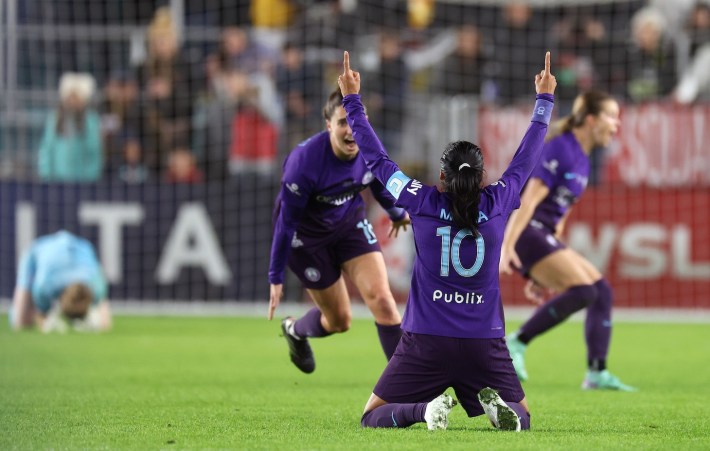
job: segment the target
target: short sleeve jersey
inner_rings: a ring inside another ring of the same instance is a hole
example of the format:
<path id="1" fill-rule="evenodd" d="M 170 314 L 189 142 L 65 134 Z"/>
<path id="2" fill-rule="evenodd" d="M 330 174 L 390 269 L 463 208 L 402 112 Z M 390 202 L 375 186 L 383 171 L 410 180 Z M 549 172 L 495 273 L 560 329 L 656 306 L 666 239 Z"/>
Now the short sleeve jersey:
<path id="1" fill-rule="evenodd" d="M 532 173 L 530 178 L 538 178 L 548 187 L 550 192 L 536 208 L 532 220 L 538 221 L 551 230 L 555 229 L 560 220 L 579 199 L 585 190 L 588 183 L 590 168 L 590 161 L 572 132 L 567 132 L 545 143 L 542 157 Z"/>

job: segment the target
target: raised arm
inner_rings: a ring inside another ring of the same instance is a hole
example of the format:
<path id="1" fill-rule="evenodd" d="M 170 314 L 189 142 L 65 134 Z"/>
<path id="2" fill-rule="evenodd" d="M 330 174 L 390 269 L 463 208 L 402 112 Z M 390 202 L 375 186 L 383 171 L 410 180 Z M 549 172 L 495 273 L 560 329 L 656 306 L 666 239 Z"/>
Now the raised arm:
<path id="1" fill-rule="evenodd" d="M 539 159 L 542 151 L 545 136 L 552 112 L 554 100 L 553 96 L 556 86 L 556 80 L 550 71 L 550 51 L 545 54 L 545 68 L 535 78 L 535 83 L 537 98 L 530 126 L 526 132 L 508 168 L 500 178 L 515 188 L 520 192 Z"/>
<path id="2" fill-rule="evenodd" d="M 347 120 L 353 132 L 353 137 L 358 145 L 360 153 L 375 176 L 385 187 L 388 191 L 393 192 L 389 185 L 391 176 L 400 171 L 397 165 L 391 160 L 379 139 L 369 123 L 359 96 L 360 86 L 360 74 L 350 69 L 349 55 L 347 50 L 344 54 L 343 66 L 344 71 L 338 78 L 338 83 L 344 98 L 343 106 L 347 114 Z M 401 183 L 400 179 L 395 181 Z"/>

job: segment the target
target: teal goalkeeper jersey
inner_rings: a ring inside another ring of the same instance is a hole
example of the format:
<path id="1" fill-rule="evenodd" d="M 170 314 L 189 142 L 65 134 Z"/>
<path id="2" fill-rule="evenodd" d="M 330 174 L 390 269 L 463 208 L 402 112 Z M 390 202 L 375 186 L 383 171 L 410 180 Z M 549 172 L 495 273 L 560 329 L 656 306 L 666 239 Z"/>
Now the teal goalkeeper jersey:
<path id="1" fill-rule="evenodd" d="M 29 249 L 23 254 L 20 262 L 17 279 L 17 286 L 31 292 L 33 303 L 40 312 L 47 313 L 51 308 L 53 303 L 67 286 L 76 283 L 83 283 L 93 291 L 95 304 L 107 297 L 107 284 L 93 247 L 91 243 L 66 231 L 59 232 L 37 238 Z"/>

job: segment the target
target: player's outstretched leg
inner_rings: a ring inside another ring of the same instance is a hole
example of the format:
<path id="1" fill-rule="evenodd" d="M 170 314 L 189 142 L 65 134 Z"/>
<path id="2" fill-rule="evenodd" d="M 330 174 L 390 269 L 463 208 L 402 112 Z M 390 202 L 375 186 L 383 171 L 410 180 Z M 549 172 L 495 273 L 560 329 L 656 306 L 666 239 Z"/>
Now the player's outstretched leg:
<path id="1" fill-rule="evenodd" d="M 506 342 L 518 379 L 523 382 L 528 379 L 528 374 L 525 367 L 525 362 L 524 355 L 527 345 L 522 342 L 518 339 L 517 333 L 511 333 L 506 338 Z"/>
<path id="2" fill-rule="evenodd" d="M 637 390 L 636 388 L 625 384 L 619 380 L 619 378 L 606 370 L 598 371 L 588 370 L 581 387 L 585 390 L 614 390 L 632 392 Z"/>
<path id="3" fill-rule="evenodd" d="M 307 338 L 297 336 L 294 331 L 294 327 L 295 319 L 292 317 L 288 317 L 282 320 L 281 326 L 283 334 L 287 341 L 289 348 L 290 359 L 299 369 L 305 373 L 312 373 L 315 369 L 315 362 L 312 350 L 308 342 Z"/>
<path id="4" fill-rule="evenodd" d="M 487 387 L 478 392 L 478 399 L 490 421 L 494 427 L 501 430 L 514 431 L 521 431 L 521 420 L 515 411 L 501 399 L 496 390 Z"/>
<path id="5" fill-rule="evenodd" d="M 428 403 L 424 414 L 424 418 L 427 424 L 428 429 L 431 430 L 447 429 L 448 425 L 448 416 L 450 412 L 457 403 L 450 395 L 444 393 Z"/>

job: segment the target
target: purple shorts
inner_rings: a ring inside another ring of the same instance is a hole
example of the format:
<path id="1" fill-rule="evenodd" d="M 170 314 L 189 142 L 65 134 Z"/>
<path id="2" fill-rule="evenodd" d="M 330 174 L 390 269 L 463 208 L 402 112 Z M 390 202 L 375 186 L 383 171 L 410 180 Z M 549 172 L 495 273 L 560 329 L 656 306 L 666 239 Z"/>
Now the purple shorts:
<path id="1" fill-rule="evenodd" d="M 567 246 L 555 238 L 554 233 L 544 226 L 536 221 L 532 221 L 521 234 L 515 246 L 515 250 L 519 257 L 522 264 L 520 271 L 527 278 L 531 267 L 545 257 L 559 250 L 565 249 Z"/>
<path id="2" fill-rule="evenodd" d="M 363 214 L 363 218 L 357 218 L 342 226 L 327 244 L 314 247 L 305 246 L 292 248 L 288 263 L 289 267 L 301 281 L 306 288 L 313 289 L 325 289 L 334 284 L 341 276 L 342 264 L 358 256 L 373 252 L 382 252 L 371 225 Z"/>
<path id="3" fill-rule="evenodd" d="M 459 402 L 471 418 L 484 413 L 477 397 L 478 392 L 487 386 L 497 390 L 504 401 L 517 402 L 521 401 L 525 395 L 514 369 L 504 338 L 486 339 L 456 338 L 412 333 L 404 331 L 394 354 L 372 392 L 388 403 L 405 403 L 428 402 L 443 393 L 447 388 L 452 387 Z"/>

